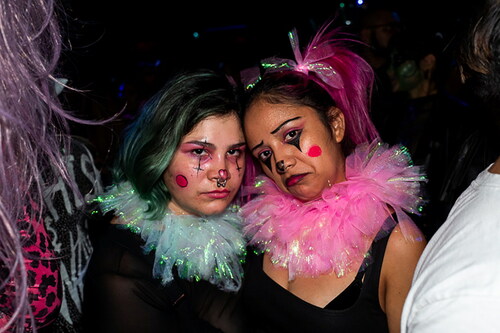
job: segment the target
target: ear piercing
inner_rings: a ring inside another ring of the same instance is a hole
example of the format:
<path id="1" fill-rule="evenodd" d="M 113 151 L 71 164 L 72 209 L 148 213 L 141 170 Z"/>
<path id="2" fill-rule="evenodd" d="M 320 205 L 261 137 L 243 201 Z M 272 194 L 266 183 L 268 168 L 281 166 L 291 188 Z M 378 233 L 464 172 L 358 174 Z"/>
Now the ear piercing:
<path id="1" fill-rule="evenodd" d="M 228 174 L 226 169 L 220 169 L 218 172 L 219 176 L 217 179 L 217 187 L 226 187 L 227 180 L 227 176 Z"/>

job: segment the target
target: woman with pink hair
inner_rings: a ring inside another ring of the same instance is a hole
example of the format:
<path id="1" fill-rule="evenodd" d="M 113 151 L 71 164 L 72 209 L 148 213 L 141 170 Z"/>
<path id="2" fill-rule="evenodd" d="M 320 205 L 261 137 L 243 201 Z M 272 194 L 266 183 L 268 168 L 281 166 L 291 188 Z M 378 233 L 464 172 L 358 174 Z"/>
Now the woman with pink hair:
<path id="1" fill-rule="evenodd" d="M 347 39 L 340 39 L 338 30 L 328 31 L 328 24 L 318 32 L 304 52 L 300 51 L 296 32 L 292 31 L 289 36 L 296 60 L 273 58 L 262 60 L 262 75 L 256 82 L 248 82 L 249 93 L 244 116 L 244 129 L 249 149 L 262 168 L 264 175 L 259 176 L 252 191 L 257 197 L 241 208 L 245 223 L 244 231 L 254 251 L 249 250 L 243 290 L 243 299 L 257 332 L 398 332 L 402 308 L 416 263 L 425 245 L 423 235 L 407 213 L 418 214 L 423 202 L 420 192 L 420 184 L 425 178 L 419 167 L 413 166 L 407 150 L 401 146 L 390 147 L 380 141 L 368 111 L 373 75 L 371 67 L 359 56 L 346 47 Z"/>

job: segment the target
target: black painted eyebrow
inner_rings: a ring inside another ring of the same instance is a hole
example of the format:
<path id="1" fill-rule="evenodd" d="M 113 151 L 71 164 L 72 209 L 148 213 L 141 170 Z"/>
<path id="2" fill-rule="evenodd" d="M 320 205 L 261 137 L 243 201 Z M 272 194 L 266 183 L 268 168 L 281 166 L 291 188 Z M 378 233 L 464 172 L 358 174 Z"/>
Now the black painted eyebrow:
<path id="1" fill-rule="evenodd" d="M 255 146 L 255 147 L 251 149 L 252 154 L 253 152 L 253 151 L 257 149 L 258 148 L 263 145 L 263 141 L 260 142 L 260 143 Z"/>
<path id="2" fill-rule="evenodd" d="M 280 130 L 283 126 L 289 122 L 302 118 L 299 115 L 298 117 L 292 118 L 285 121 L 281 124 L 275 129 L 272 132 L 271 130 L 271 134 L 274 134 Z"/>

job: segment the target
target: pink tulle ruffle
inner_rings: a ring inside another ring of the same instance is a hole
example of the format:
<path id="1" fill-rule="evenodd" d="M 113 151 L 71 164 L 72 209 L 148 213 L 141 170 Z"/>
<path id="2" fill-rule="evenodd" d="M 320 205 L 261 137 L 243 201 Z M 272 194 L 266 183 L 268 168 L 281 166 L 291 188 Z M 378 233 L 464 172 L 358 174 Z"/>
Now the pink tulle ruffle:
<path id="1" fill-rule="evenodd" d="M 402 146 L 390 146 L 377 142 L 359 146 L 346 160 L 346 181 L 335 184 L 323 192 L 321 199 L 305 203 L 279 190 L 271 180 L 265 177 L 258 177 L 255 189 L 262 194 L 243 206 L 241 213 L 244 219 L 244 231 L 251 244 L 263 251 L 268 251 L 274 264 L 288 269 L 290 281 L 294 279 L 296 275 L 313 277 L 334 272 L 339 276 L 359 267 L 372 243 L 380 231 L 390 231 L 398 222 L 407 240 L 419 240 L 421 234 L 406 212 L 417 214 L 424 202 L 421 196 L 421 185 L 426 179 L 420 167 L 413 166 L 407 149 Z"/>

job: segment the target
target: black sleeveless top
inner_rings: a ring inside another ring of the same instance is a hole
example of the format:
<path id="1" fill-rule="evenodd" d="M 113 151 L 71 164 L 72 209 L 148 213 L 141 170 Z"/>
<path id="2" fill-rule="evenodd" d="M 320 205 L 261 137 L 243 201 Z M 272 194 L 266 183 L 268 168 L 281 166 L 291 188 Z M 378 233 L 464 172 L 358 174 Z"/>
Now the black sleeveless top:
<path id="1" fill-rule="evenodd" d="M 328 304 L 324 309 L 306 302 L 291 293 L 272 280 L 262 269 L 263 255 L 257 255 L 250 250 L 247 260 L 247 269 L 244 286 L 242 291 L 245 310 L 252 320 L 251 332 L 312 332 L 316 333 L 327 332 L 347 332 L 351 333 L 360 332 L 365 333 L 388 332 L 387 317 L 380 307 L 378 293 L 381 268 L 387 243 L 389 237 L 387 236 L 372 244 L 370 251 L 371 261 L 365 271 L 359 271 L 354 281 L 338 296 Z"/>
<path id="2" fill-rule="evenodd" d="M 191 282 L 177 278 L 167 285 L 162 285 L 159 279 L 153 278 L 152 271 L 154 252 L 144 256 L 142 248 L 144 241 L 137 235 L 127 230 L 118 228 L 114 225 L 110 225 L 96 238 L 95 249 L 85 281 L 85 294 L 83 310 L 85 331 L 90 333 L 109 332 L 135 333 L 158 332 L 180 333 L 191 332 L 219 332 L 236 333 L 247 332 L 239 301 L 241 294 L 227 293 L 222 291 L 206 281 Z"/>

